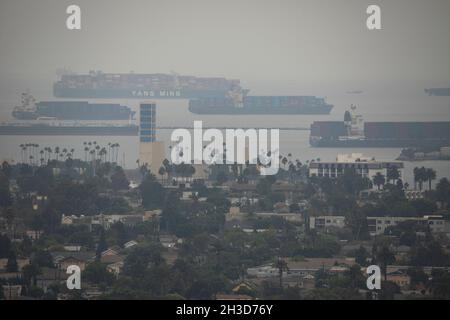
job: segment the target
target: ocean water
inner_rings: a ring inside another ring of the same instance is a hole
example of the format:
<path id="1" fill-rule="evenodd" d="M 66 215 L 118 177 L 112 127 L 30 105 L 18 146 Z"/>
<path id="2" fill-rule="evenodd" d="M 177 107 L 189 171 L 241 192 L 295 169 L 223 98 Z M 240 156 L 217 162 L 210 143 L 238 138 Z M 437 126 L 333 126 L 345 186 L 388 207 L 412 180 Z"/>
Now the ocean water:
<path id="1" fill-rule="evenodd" d="M 167 126 L 180 128 L 187 127 L 192 127 L 195 120 L 202 120 L 204 127 L 259 127 L 277 128 L 288 127 L 309 127 L 313 121 L 342 120 L 345 111 L 352 104 L 356 104 L 365 121 L 450 121 L 450 97 L 430 97 L 426 95 L 421 87 L 413 86 L 403 88 L 382 87 L 354 95 L 346 93 L 344 88 L 326 88 L 322 90 L 318 89 L 310 94 L 327 97 L 327 101 L 335 106 L 330 115 L 285 115 L 281 116 L 265 115 L 218 115 L 196 115 L 189 112 L 187 108 L 188 104 L 187 100 L 157 100 L 157 126 Z M 74 157 L 84 159 L 83 142 L 88 141 L 96 141 L 100 146 L 105 146 L 109 143 L 119 143 L 118 160 L 126 168 L 135 168 L 138 155 L 138 137 L 98 137 L 76 136 L 0 136 L 0 160 L 12 160 L 19 161 L 21 157 L 20 144 L 33 143 L 39 144 L 41 148 L 46 146 L 75 149 Z M 311 159 L 334 160 L 339 153 L 361 153 L 367 156 L 374 157 L 378 160 L 395 160 L 400 153 L 401 148 L 354 148 L 350 149 L 336 148 L 313 148 L 309 146 L 309 131 L 280 131 L 280 152 L 284 155 L 291 153 L 293 158 L 304 162 Z M 450 177 L 450 161 L 427 161 L 423 162 L 405 162 L 404 180 L 413 185 L 413 169 L 417 166 L 433 167 L 437 172 L 438 179 L 442 177 Z M 10 85 L 0 86 L 0 118 L 2 122 L 12 120 L 10 114 L 14 105 L 19 102 L 19 92 L 16 87 L 13 91 Z M 165 142 L 167 158 L 169 155 L 169 146 L 174 144 L 170 141 L 171 129 L 157 130 L 157 139 Z M 54 99 L 47 86 L 36 86 L 44 89 L 37 90 L 36 100 Z M 114 100 L 137 110 L 140 100 Z M 254 92 L 254 94 L 279 94 L 276 92 Z M 95 100 L 101 102 L 106 102 L 112 100 Z"/>

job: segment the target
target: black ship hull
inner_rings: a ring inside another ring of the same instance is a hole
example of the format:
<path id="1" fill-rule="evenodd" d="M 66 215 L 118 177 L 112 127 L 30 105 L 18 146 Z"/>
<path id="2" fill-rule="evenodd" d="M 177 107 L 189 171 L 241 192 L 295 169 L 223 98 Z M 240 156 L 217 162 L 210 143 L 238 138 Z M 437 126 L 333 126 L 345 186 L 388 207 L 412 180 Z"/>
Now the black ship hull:
<path id="1" fill-rule="evenodd" d="M 189 111 L 195 114 L 218 115 L 284 115 L 300 115 L 298 114 L 307 115 L 322 115 L 329 114 L 334 106 L 328 105 L 327 106 L 309 107 L 302 106 L 296 107 L 241 107 L 243 108 L 235 107 L 211 107 L 189 106 Z"/>
<path id="2" fill-rule="evenodd" d="M 130 109 L 129 107 L 111 103 L 90 103 L 86 101 L 43 101 L 35 103 L 32 107 L 23 105 L 15 107 L 12 114 L 15 119 L 24 120 L 35 120 L 41 118 L 53 118 L 59 120 L 128 120 L 133 119 L 135 112 Z"/>
<path id="3" fill-rule="evenodd" d="M 431 96 L 450 96 L 450 88 L 431 88 L 429 89 L 425 89 L 425 92 Z"/>
<path id="4" fill-rule="evenodd" d="M 421 147 L 432 147 L 439 148 L 443 147 L 450 146 L 450 139 L 434 140 L 410 139 L 400 139 L 372 140 L 368 139 L 352 140 L 328 140 L 324 139 L 320 140 L 310 139 L 310 146 L 318 148 L 405 148 L 412 147 L 410 148 Z"/>
<path id="5" fill-rule="evenodd" d="M 18 111 L 14 111 L 13 110 L 12 115 L 15 119 L 24 120 L 36 120 L 39 116 L 36 112 Z"/>
<path id="6" fill-rule="evenodd" d="M 233 115 L 237 114 L 244 115 L 284 115 L 309 114 L 313 115 L 318 114 L 329 114 L 334 106 L 325 103 L 325 99 L 312 96 L 245 96 L 241 99 L 228 97 L 223 98 L 219 97 L 214 98 L 198 99 L 189 101 L 189 109 L 192 113 L 199 114 L 206 114 L 219 115 L 228 114 Z"/>
<path id="7" fill-rule="evenodd" d="M 316 147 L 343 148 L 394 148 L 417 147 L 427 146 L 437 148 L 450 146 L 450 122 L 365 122 L 363 131 L 358 136 L 350 134 L 351 128 L 347 122 L 331 121 L 326 122 L 320 121 L 316 121 L 311 125 L 310 142 L 311 146 Z"/>
<path id="8" fill-rule="evenodd" d="M 139 131 L 138 126 L 133 125 L 125 126 L 64 126 L 42 125 L 0 125 L 0 135 L 23 135 L 52 136 L 56 135 L 67 136 L 137 136 Z"/>

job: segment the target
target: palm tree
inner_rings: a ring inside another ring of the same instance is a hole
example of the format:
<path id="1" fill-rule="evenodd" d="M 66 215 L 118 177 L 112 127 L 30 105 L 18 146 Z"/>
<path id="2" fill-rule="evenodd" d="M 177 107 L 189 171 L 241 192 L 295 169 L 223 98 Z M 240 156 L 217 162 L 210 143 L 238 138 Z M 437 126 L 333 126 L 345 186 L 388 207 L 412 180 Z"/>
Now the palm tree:
<path id="1" fill-rule="evenodd" d="M 35 149 L 35 145 L 34 143 L 30 143 L 30 157 L 33 157 L 34 160 L 35 156 L 34 158 Z"/>
<path id="2" fill-rule="evenodd" d="M 393 166 L 387 169 L 387 180 L 392 182 L 394 185 L 394 182 L 400 178 L 400 173 L 397 167 Z"/>
<path id="3" fill-rule="evenodd" d="M 116 158 L 115 162 L 117 163 L 118 159 L 118 154 L 120 146 L 119 143 L 116 143 L 115 146 L 117 148 L 116 153 Z"/>
<path id="4" fill-rule="evenodd" d="M 112 146 L 111 142 L 108 142 L 108 150 L 109 162 L 113 162 L 111 160 L 111 144 Z"/>
<path id="5" fill-rule="evenodd" d="M 105 164 L 107 162 L 106 159 L 106 155 L 107 153 L 106 148 L 103 147 L 99 152 L 100 160 L 100 161 L 104 160 Z"/>
<path id="6" fill-rule="evenodd" d="M 287 264 L 285 260 L 279 257 L 276 262 L 275 261 L 274 267 L 278 269 L 279 277 L 280 288 L 283 289 L 283 275 L 284 271 L 289 271 L 288 265 Z"/>
<path id="7" fill-rule="evenodd" d="M 27 142 L 25 145 L 24 143 L 22 148 L 23 152 L 23 162 L 25 163 L 27 161 L 28 157 L 28 148 L 29 144 Z"/>
<path id="8" fill-rule="evenodd" d="M 166 175 L 167 173 L 168 179 L 169 180 L 170 180 L 172 171 L 172 167 L 168 159 L 165 158 L 162 163 L 164 167 L 165 171 Z"/>
<path id="9" fill-rule="evenodd" d="M 110 143 L 108 147 L 110 149 L 109 154 L 110 152 L 109 160 L 112 164 L 114 162 L 115 154 L 115 143 Z"/>
<path id="10" fill-rule="evenodd" d="M 161 166 L 159 169 L 158 173 L 161 177 L 161 181 L 163 182 L 164 176 L 166 172 L 165 168 L 163 167 L 165 166 Z"/>
<path id="11" fill-rule="evenodd" d="M 436 196 L 437 200 L 441 202 L 443 205 L 444 209 L 447 208 L 450 203 L 450 183 L 448 179 L 446 178 L 442 178 L 439 182 L 436 187 Z"/>
<path id="12" fill-rule="evenodd" d="M 51 157 L 53 153 L 53 151 L 51 147 L 48 147 L 49 159 L 50 161 L 51 159 Z"/>
<path id="13" fill-rule="evenodd" d="M 417 189 L 417 183 L 421 192 L 423 188 L 423 182 L 428 180 L 427 177 L 427 172 L 424 166 L 420 168 L 416 167 L 413 172 L 414 172 L 414 177 L 415 189 Z"/>
<path id="14" fill-rule="evenodd" d="M 113 148 L 113 159 L 112 161 L 116 163 L 117 161 L 118 153 L 118 149 L 119 145 L 118 143 L 114 143 L 113 146 L 114 150 Z"/>
<path id="15" fill-rule="evenodd" d="M 374 245 L 374 257 L 375 261 L 381 264 L 383 273 L 384 275 L 385 281 L 387 281 L 387 266 L 392 263 L 395 262 L 395 257 L 394 253 L 392 253 L 388 245 L 387 244 L 383 244 L 381 245 Z"/>
<path id="16" fill-rule="evenodd" d="M 283 157 L 282 161 L 281 161 L 283 165 L 283 166 L 286 170 L 286 164 L 288 163 L 288 159 L 285 157 Z"/>
<path id="17" fill-rule="evenodd" d="M 95 149 L 91 149 L 93 150 L 89 150 L 91 151 L 89 152 L 91 156 L 91 160 L 92 162 L 95 158 Z"/>
<path id="18" fill-rule="evenodd" d="M 37 155 L 39 154 L 37 154 L 39 146 L 39 144 L 34 144 L 35 150 L 34 148 L 34 153 L 36 154 L 32 155 L 36 158 L 37 158 Z"/>
<path id="19" fill-rule="evenodd" d="M 417 167 L 415 167 L 413 171 L 414 177 L 414 190 L 417 190 L 417 185 L 419 178 L 419 168 Z"/>
<path id="20" fill-rule="evenodd" d="M 95 151 L 95 156 L 96 158 L 98 154 L 99 155 L 100 146 L 98 145 L 96 145 L 94 149 Z M 94 140 L 95 144 L 96 144 L 96 143 Z"/>
<path id="21" fill-rule="evenodd" d="M 60 148 L 58 146 L 56 147 L 55 148 L 56 159 L 58 162 L 59 158 Z"/>
<path id="22" fill-rule="evenodd" d="M 429 186 L 429 190 L 431 190 L 432 185 L 432 181 L 436 179 L 436 171 L 431 168 L 427 168 L 429 169 L 426 169 L 426 177 L 428 181 Z"/>
<path id="23" fill-rule="evenodd" d="M 385 176 L 378 172 L 373 178 L 373 182 L 377 187 L 379 191 L 381 189 L 379 188 L 385 184 Z"/>
<path id="24" fill-rule="evenodd" d="M 23 156 L 24 150 L 24 144 L 20 144 L 19 146 L 21 150 L 21 160 L 23 163 L 24 154 Z"/>
<path id="25" fill-rule="evenodd" d="M 44 156 L 44 150 L 40 150 L 40 156 L 41 154 L 40 162 L 41 160 L 41 165 L 43 165 L 45 159 L 43 158 Z"/>

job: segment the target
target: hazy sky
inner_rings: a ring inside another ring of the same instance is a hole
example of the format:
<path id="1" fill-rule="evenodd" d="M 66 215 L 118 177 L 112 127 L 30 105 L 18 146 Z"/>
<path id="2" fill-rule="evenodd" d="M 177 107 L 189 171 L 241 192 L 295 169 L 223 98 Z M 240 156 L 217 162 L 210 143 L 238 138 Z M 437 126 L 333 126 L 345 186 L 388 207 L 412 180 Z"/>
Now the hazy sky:
<path id="1" fill-rule="evenodd" d="M 0 0 L 0 85 L 15 79 L 49 79 L 54 77 L 56 68 L 66 67 L 79 73 L 98 68 L 106 72 L 169 72 L 173 70 L 181 74 L 186 74 L 240 78 L 243 82 L 257 88 L 280 86 L 292 91 L 298 87 L 349 83 L 351 87 L 367 84 L 407 82 L 423 86 L 450 86 L 450 0 L 444 0 L 263 0 L 252 1 L 240 0 L 118 0 Z M 66 6 L 77 3 L 82 8 L 82 31 L 70 31 L 65 28 Z M 379 4 L 382 9 L 382 31 L 370 31 L 365 28 L 366 9 L 369 4 Z"/>

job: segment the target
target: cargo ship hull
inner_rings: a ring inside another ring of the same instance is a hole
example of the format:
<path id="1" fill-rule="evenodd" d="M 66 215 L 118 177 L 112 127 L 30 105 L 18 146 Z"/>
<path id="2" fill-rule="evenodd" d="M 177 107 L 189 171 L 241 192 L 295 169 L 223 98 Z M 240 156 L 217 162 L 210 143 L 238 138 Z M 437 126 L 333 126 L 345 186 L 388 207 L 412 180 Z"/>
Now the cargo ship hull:
<path id="1" fill-rule="evenodd" d="M 294 115 L 299 114 L 310 115 L 328 114 L 332 111 L 332 106 L 314 107 L 305 107 L 301 106 L 297 107 L 244 107 L 240 108 L 232 107 L 211 108 L 203 107 L 198 107 L 190 106 L 189 111 L 195 114 L 218 115 L 233 115 L 237 114 L 244 115 Z"/>
<path id="2" fill-rule="evenodd" d="M 425 89 L 425 92 L 431 96 L 450 96 L 450 88 L 431 88 L 429 89 Z"/>
<path id="3" fill-rule="evenodd" d="M 57 135 L 64 136 L 138 136 L 139 127 L 134 125 L 126 126 L 63 126 L 41 125 L 0 125 L 0 135 L 24 135 L 29 136 L 33 135 L 38 136 L 53 136 Z"/>
<path id="4" fill-rule="evenodd" d="M 275 115 L 284 114 L 288 115 L 303 114 L 329 114 L 333 107 L 332 105 L 325 103 L 325 99 L 312 96 L 246 96 L 238 100 L 225 97 L 221 97 L 198 99 L 189 101 L 189 111 L 196 114 L 201 114 L 224 115 L 228 114 L 253 115 Z"/>
<path id="5" fill-rule="evenodd" d="M 200 77 L 185 75 L 156 73 L 152 74 L 118 73 L 104 73 L 100 71 L 91 71 L 87 74 L 65 74 L 61 75 L 60 79 L 54 83 L 53 89 L 55 97 L 69 98 L 87 98 L 140 99 L 144 98 L 159 99 L 190 99 L 206 97 L 225 96 L 228 92 L 233 91 L 245 92 L 240 85 L 240 81 L 236 79 L 228 79 L 221 77 Z"/>
<path id="6" fill-rule="evenodd" d="M 36 102 L 33 96 L 27 93 L 22 93 L 22 104 L 14 108 L 12 114 L 15 119 L 22 120 L 36 120 L 40 118 L 51 118 L 62 121 L 67 120 L 132 120 L 135 113 L 131 108 L 119 104 L 105 103 L 90 103 L 86 101 L 46 101 Z"/>
<path id="7" fill-rule="evenodd" d="M 450 139 L 432 140 L 412 139 L 370 140 L 372 139 L 349 140 L 330 140 L 324 139 L 318 140 L 310 139 L 310 144 L 312 147 L 323 148 L 396 148 L 419 147 L 423 146 L 441 148 L 441 147 L 450 146 Z"/>
<path id="8" fill-rule="evenodd" d="M 225 96 L 228 91 L 218 90 L 192 90 L 166 89 L 162 90 L 144 89 L 93 89 L 71 88 L 63 87 L 55 83 L 53 91 L 55 97 L 62 98 L 100 99 L 146 99 L 144 98 L 153 99 L 191 99 L 216 96 Z"/>
<path id="9" fill-rule="evenodd" d="M 343 148 L 393 148 L 416 147 L 422 147 L 427 146 L 437 148 L 450 146 L 450 122 L 365 122 L 362 131 L 356 136 L 351 132 L 354 131 L 349 122 L 329 121 L 331 122 L 314 122 L 311 126 L 310 141 L 310 145 L 314 147 Z"/>

